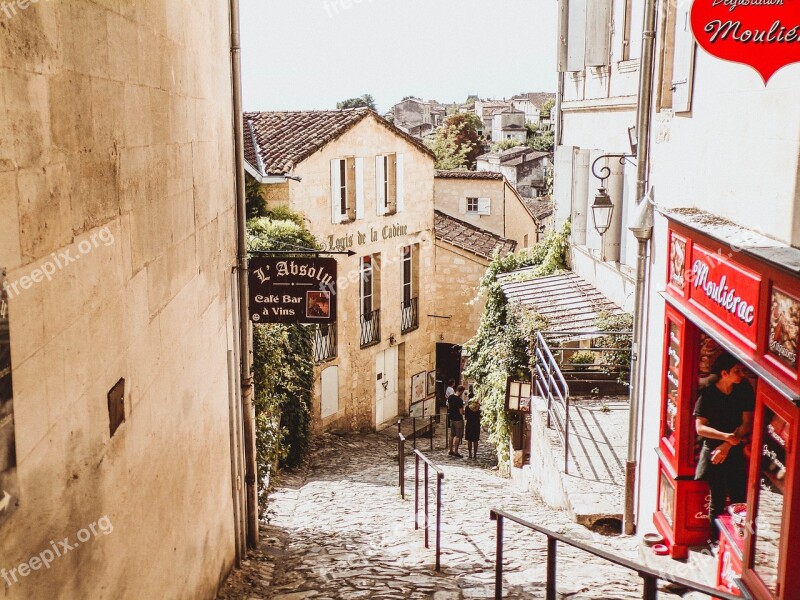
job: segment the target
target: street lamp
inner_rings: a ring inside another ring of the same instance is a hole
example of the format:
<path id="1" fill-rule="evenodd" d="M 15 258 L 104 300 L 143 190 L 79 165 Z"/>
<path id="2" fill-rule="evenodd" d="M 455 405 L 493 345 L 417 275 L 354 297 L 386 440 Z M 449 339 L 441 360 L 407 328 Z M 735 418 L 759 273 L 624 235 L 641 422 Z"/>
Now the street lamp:
<path id="1" fill-rule="evenodd" d="M 609 196 L 605 187 L 600 187 L 592 205 L 592 211 L 594 222 L 594 226 L 602 238 L 610 227 L 614 206 Z"/>

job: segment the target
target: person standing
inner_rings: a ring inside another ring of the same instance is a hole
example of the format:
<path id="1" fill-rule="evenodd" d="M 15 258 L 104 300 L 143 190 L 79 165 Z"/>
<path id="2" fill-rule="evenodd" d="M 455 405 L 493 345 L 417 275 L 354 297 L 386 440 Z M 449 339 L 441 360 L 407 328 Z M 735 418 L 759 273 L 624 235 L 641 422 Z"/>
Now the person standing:
<path id="1" fill-rule="evenodd" d="M 744 379 L 747 371 L 743 364 L 727 353 L 723 353 L 714 362 L 711 372 L 719 377 L 717 381 L 701 391 L 694 409 L 696 432 L 703 440 L 694 479 L 706 481 L 709 485 L 710 495 L 708 510 L 713 544 L 720 534 L 715 520 L 722 514 L 728 498 L 734 503 L 746 502 L 747 473 L 742 440 L 751 432 L 755 402 L 753 390 L 749 382 Z"/>
<path id="2" fill-rule="evenodd" d="M 447 387 L 445 391 L 445 406 L 448 406 L 450 397 L 456 393 L 454 388 L 455 384 L 455 379 L 450 378 L 447 383 Z"/>
<path id="3" fill-rule="evenodd" d="M 480 404 L 478 400 L 473 400 L 474 393 L 469 396 L 469 401 L 464 411 L 465 421 L 465 438 L 468 444 L 468 452 L 469 458 L 477 459 L 478 442 L 480 437 L 481 417 Z"/>
<path id="4" fill-rule="evenodd" d="M 450 423 L 450 442 L 449 455 L 459 458 L 464 457 L 458 452 L 464 431 L 464 406 L 463 395 L 465 389 L 463 385 L 459 385 L 455 393 L 448 398 L 448 416 Z"/>

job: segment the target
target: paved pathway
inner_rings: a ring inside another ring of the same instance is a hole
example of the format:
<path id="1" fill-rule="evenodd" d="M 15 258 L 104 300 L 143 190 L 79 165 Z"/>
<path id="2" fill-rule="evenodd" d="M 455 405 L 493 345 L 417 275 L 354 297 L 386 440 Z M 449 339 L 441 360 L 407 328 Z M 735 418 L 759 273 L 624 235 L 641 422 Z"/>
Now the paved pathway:
<path id="1" fill-rule="evenodd" d="M 599 536 L 570 521 L 563 513 L 549 509 L 497 473 L 492 448 L 482 441 L 478 460 L 449 458 L 438 435 L 434 452 L 427 452 L 429 439 L 418 446 L 444 467 L 442 573 L 434 572 L 434 538 L 431 530 L 431 550 L 423 548 L 421 531 L 413 530 L 413 457 L 407 458 L 407 500 L 400 500 L 397 484 L 396 442 L 380 433 L 347 436 L 325 435 L 316 438 L 308 466 L 301 472 L 283 475 L 270 499 L 269 522 L 262 527 L 262 544 L 240 571 L 234 572 L 218 598 L 228 600 L 272 599 L 276 600 L 389 599 L 417 599 L 452 600 L 493 597 L 495 525 L 488 517 L 490 507 L 502 508 L 544 526 L 635 559 L 637 545 L 631 538 Z M 630 572 L 616 568 L 570 548 L 559 547 L 559 598 L 601 598 L 607 600 L 641 598 L 640 579 Z M 545 539 L 507 522 L 505 540 L 505 598 L 544 598 Z M 677 598 L 664 593 L 659 598 Z"/>

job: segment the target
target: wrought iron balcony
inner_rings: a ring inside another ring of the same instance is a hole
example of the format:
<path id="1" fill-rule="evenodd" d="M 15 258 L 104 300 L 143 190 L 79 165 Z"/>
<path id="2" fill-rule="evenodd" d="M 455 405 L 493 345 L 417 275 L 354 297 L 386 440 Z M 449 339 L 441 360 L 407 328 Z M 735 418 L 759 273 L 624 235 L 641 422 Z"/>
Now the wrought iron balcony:
<path id="1" fill-rule="evenodd" d="M 321 324 L 316 326 L 314 342 L 314 358 L 316 365 L 333 359 L 337 356 L 337 331 L 336 322 L 328 324 Z"/>
<path id="2" fill-rule="evenodd" d="M 401 302 L 401 333 L 406 333 L 414 330 L 419 327 L 418 298 L 414 297 L 407 301 Z"/>
<path id="3" fill-rule="evenodd" d="M 376 344 L 380 342 L 380 310 L 378 309 L 361 315 L 361 341 L 360 346 L 363 348 Z"/>

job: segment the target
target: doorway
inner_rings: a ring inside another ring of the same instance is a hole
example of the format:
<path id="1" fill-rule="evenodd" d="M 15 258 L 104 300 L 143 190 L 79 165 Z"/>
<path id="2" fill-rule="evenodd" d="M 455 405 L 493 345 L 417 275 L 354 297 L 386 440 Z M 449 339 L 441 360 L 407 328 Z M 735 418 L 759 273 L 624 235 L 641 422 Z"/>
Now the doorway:
<path id="1" fill-rule="evenodd" d="M 376 427 L 398 416 L 398 347 L 391 347 L 376 354 L 375 364 L 376 380 L 376 396 L 375 413 Z"/>
<path id="2" fill-rule="evenodd" d="M 452 378 L 457 384 L 461 381 L 462 363 L 462 346 L 446 343 L 437 343 L 436 348 L 436 363 L 437 377 L 436 386 L 437 406 L 444 406 L 446 399 L 444 395 L 448 380 Z"/>

